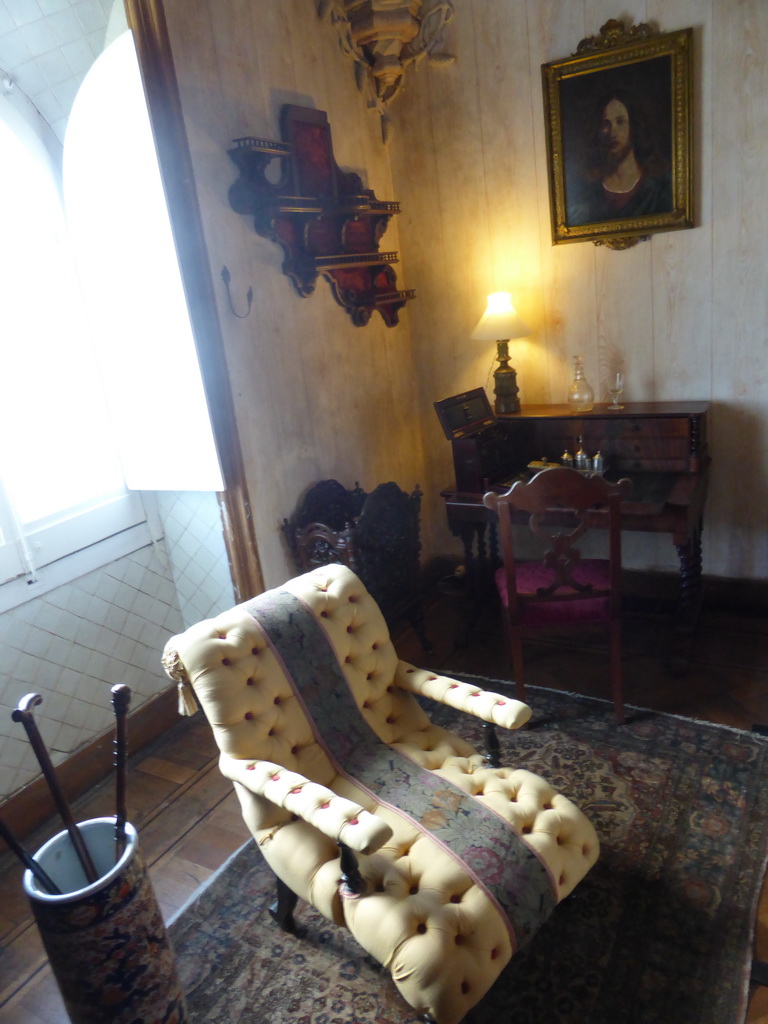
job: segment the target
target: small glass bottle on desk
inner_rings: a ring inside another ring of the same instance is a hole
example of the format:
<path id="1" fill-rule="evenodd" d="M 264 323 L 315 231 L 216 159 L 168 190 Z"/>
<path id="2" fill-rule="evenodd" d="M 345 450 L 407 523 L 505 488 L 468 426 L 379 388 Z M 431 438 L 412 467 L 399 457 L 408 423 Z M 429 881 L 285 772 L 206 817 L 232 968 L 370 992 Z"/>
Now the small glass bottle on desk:
<path id="1" fill-rule="evenodd" d="M 574 379 L 569 389 L 568 399 L 570 407 L 573 412 L 587 412 L 593 409 L 594 403 L 594 391 L 584 375 L 583 360 L 582 355 L 575 355 L 574 360 Z"/>
<path id="2" fill-rule="evenodd" d="M 577 447 L 574 462 L 574 467 L 578 470 L 582 471 L 590 468 L 590 460 L 583 447 L 583 437 L 579 436 L 577 439 Z"/>

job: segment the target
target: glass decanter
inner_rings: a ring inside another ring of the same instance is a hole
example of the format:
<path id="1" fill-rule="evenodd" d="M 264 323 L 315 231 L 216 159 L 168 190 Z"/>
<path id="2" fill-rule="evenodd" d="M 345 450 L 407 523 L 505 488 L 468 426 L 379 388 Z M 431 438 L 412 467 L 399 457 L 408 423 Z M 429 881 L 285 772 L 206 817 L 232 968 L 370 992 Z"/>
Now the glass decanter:
<path id="1" fill-rule="evenodd" d="M 575 412 L 588 412 L 594 407 L 594 391 L 584 375 L 583 358 L 580 354 L 573 357 L 574 363 L 574 379 L 569 389 L 568 399 L 571 410 Z"/>

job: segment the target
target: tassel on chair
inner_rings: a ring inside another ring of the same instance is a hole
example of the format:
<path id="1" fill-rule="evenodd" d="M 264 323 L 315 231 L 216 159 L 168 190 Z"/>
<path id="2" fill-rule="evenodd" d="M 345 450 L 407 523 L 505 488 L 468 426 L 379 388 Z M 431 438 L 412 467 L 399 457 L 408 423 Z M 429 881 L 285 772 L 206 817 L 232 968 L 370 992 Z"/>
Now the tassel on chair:
<path id="1" fill-rule="evenodd" d="M 193 715 L 197 712 L 198 708 L 191 685 L 186 680 L 182 680 L 177 683 L 178 703 L 178 713 L 183 716 L 189 716 Z"/>

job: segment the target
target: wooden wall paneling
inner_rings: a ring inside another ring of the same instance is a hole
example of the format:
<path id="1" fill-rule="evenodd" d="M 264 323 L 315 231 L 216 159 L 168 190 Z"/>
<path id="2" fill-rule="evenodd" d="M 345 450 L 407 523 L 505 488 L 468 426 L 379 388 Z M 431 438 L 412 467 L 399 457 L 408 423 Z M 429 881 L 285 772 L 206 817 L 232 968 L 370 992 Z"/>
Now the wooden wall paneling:
<path id="1" fill-rule="evenodd" d="M 431 73 L 427 83 L 432 102 L 433 140 L 438 152 L 434 198 L 442 214 L 445 236 L 453 256 L 446 264 L 442 304 L 434 312 L 436 329 L 443 340 L 441 360 L 449 360 L 455 373 L 456 391 L 479 385 L 476 376 L 477 356 L 473 350 L 479 344 L 470 340 L 469 335 L 483 311 L 493 280 L 490 246 L 489 216 L 493 212 L 485 188 L 482 126 L 479 116 L 481 102 L 475 56 L 474 26 L 468 10 L 461 10 L 451 24 L 451 48 L 456 57 L 458 74 Z M 433 349 L 429 354 L 434 358 L 438 353 Z"/>
<path id="2" fill-rule="evenodd" d="M 424 468 L 419 482 L 425 494 L 422 504 L 422 539 L 425 552 L 451 550 L 453 541 L 448 531 L 439 490 L 449 484 L 453 475 L 451 451 L 433 409 L 433 402 L 455 393 L 456 375 L 450 322 L 461 315 L 463 324 L 458 327 L 459 337 L 469 337 L 472 311 L 456 309 L 452 295 L 452 264 L 463 262 L 463 240 L 448 236 L 437 189 L 439 155 L 434 142 L 432 102 L 441 103 L 450 81 L 462 75 L 458 63 L 446 68 L 418 68 L 390 109 L 394 129 L 389 148 L 394 188 L 401 207 L 398 223 L 404 280 L 416 290 L 416 298 L 406 306 L 413 354 L 414 402 L 412 413 L 419 425 L 418 437 L 424 454 Z M 476 365 L 469 365 L 468 378 L 476 380 L 486 356 L 479 350 Z M 452 23 L 446 36 L 446 50 L 455 53 Z"/>
<path id="3" fill-rule="evenodd" d="M 544 402 L 547 396 L 545 348 L 542 343 L 543 308 L 541 257 L 541 242 L 536 204 L 530 201 L 536 193 L 536 170 L 533 150 L 531 93 L 536 84 L 531 82 L 529 74 L 527 36 L 520 28 L 525 19 L 525 5 L 516 3 L 512 5 L 495 5 L 491 8 L 475 6 L 475 52 L 480 100 L 479 115 L 483 139 L 482 159 L 490 230 L 489 249 L 492 271 L 489 289 L 510 291 L 515 307 L 531 329 L 531 338 L 513 342 L 510 348 L 512 363 L 517 369 L 522 403 Z"/>
<path id="4" fill-rule="evenodd" d="M 207 216 L 206 231 L 212 273 L 217 281 L 225 263 L 233 276 L 233 292 L 237 310 L 243 312 L 244 295 L 249 285 L 255 289 L 252 313 L 247 319 L 238 319 L 231 312 L 221 284 L 217 292 L 219 315 L 224 333 L 247 474 L 251 483 L 254 527 L 264 549 L 263 570 L 267 586 L 285 579 L 285 554 L 276 542 L 282 509 L 274 508 L 286 475 L 298 474 L 295 462 L 303 457 L 315 467 L 315 451 L 309 427 L 305 437 L 296 436 L 305 422 L 290 415 L 295 404 L 303 406 L 304 383 L 297 330 L 292 326 L 292 287 L 280 270 L 282 258 L 279 247 L 255 234 L 251 221 L 228 208 L 227 190 L 238 175 L 227 153 L 233 138 L 246 133 L 274 137 L 278 126 L 272 122 L 272 84 L 276 72 L 270 63 L 278 52 L 276 63 L 288 88 L 294 90 L 293 66 L 284 49 L 259 47 L 253 40 L 281 13 L 274 5 L 264 5 L 257 24 L 250 4 L 217 4 L 207 32 L 196 25 L 187 4 L 179 12 L 176 37 L 185 54 L 188 79 L 185 94 L 187 118 L 196 141 L 196 173 Z M 285 439 L 286 457 L 272 459 L 270 446 L 275 433 Z M 276 319 L 275 308 L 287 311 Z M 272 29 L 279 34 L 283 27 L 279 24 Z"/>
<path id="5" fill-rule="evenodd" d="M 408 325 L 387 330 L 377 313 L 367 327 L 357 329 L 333 299 L 325 281 L 319 280 L 314 294 L 302 300 L 282 273 L 280 248 L 256 235 L 247 219 L 229 210 L 226 193 L 235 176 L 226 152 L 232 137 L 242 134 L 276 137 L 282 103 L 297 102 L 327 110 L 339 165 L 359 172 L 381 198 L 391 197 L 391 177 L 387 153 L 380 140 L 379 126 L 355 88 L 352 64 L 339 53 L 337 39 L 330 45 L 311 4 L 270 0 L 257 6 L 227 0 L 207 5 L 216 57 L 211 68 L 208 63 L 209 43 L 199 39 L 187 6 L 178 31 L 188 76 L 187 119 L 197 127 L 197 157 L 207 213 L 207 232 L 212 269 L 227 263 L 242 296 L 250 283 L 255 291 L 252 315 L 244 321 L 233 317 L 221 292 L 219 303 L 249 478 L 255 493 L 254 513 L 267 585 L 274 585 L 293 571 L 279 527 L 303 490 L 322 477 L 335 476 L 351 484 L 357 479 L 368 486 L 395 477 L 404 487 L 415 484 L 423 461 L 419 444 L 386 444 L 392 423 L 401 423 L 414 398 L 403 385 L 414 377 L 406 370 L 411 351 Z M 396 232 L 385 244 L 398 248 Z M 392 371 L 403 366 L 400 378 Z"/>
<path id="6" fill-rule="evenodd" d="M 581 3 L 563 5 L 556 0 L 542 3 L 530 0 L 525 9 L 529 55 L 533 141 L 536 181 L 536 204 L 541 242 L 541 263 L 544 316 L 542 340 L 546 353 L 546 401 L 564 402 L 572 377 L 572 356 L 588 347 L 596 329 L 595 285 L 595 252 L 592 244 L 552 245 L 546 142 L 546 128 L 541 80 L 541 64 L 570 55 L 584 34 L 584 12 Z"/>
<path id="7" fill-rule="evenodd" d="M 711 172 L 712 161 L 710 84 L 713 43 L 711 32 L 712 3 L 699 0 L 677 0 L 671 22 L 667 3 L 655 0 L 648 5 L 648 18 L 663 31 L 674 31 L 692 26 L 694 30 L 693 59 L 693 123 L 694 213 L 696 227 L 690 230 L 663 233 L 653 237 L 653 325 L 655 398 L 659 400 L 708 399 L 711 393 L 711 368 L 709 358 L 712 343 L 711 324 L 712 267 Z"/>
<path id="8" fill-rule="evenodd" d="M 767 471 L 768 374 L 766 370 L 765 341 L 768 307 L 764 282 L 768 255 L 768 210 L 759 199 L 768 173 L 768 69 L 763 58 L 768 44 L 768 9 L 758 0 L 747 0 L 736 8 L 714 4 L 711 34 L 716 41 L 712 58 L 711 92 L 713 99 L 713 148 L 712 179 L 713 251 L 716 264 L 713 286 L 712 394 L 716 404 L 716 456 L 722 467 L 728 466 L 711 498 L 709 547 L 712 564 L 726 566 L 733 576 L 765 576 L 768 554 L 765 508 L 768 503 Z"/>
<path id="9" fill-rule="evenodd" d="M 450 447 L 441 431 L 432 403 L 467 387 L 484 384 L 491 355 L 482 344 L 470 341 L 469 334 L 482 313 L 487 285 L 476 283 L 475 251 L 487 252 L 487 223 L 483 207 L 478 209 L 479 186 L 468 185 L 474 167 L 475 181 L 482 181 L 476 126 L 466 126 L 467 108 L 476 112 L 477 96 L 473 57 L 466 61 L 462 55 L 467 46 L 471 47 L 471 25 L 460 10 L 450 25 L 444 39 L 445 50 L 457 56 L 454 64 L 445 68 L 419 67 L 391 108 L 394 132 L 390 146 L 393 180 L 403 211 L 398 220 L 407 284 L 416 289 L 417 297 L 408 307 L 418 389 L 415 400 L 425 458 L 424 475 L 420 482 L 424 491 L 422 526 L 425 552 L 430 549 L 432 531 L 439 551 L 450 550 L 454 542 L 448 532 L 440 490 L 451 482 L 453 474 Z M 442 149 L 443 136 L 447 136 L 447 152 Z M 460 210 L 454 206 L 461 191 Z"/>
<path id="10" fill-rule="evenodd" d="M 458 59 L 445 71 L 421 66 L 391 109 L 396 131 L 388 152 L 373 145 L 374 129 L 352 81 L 352 63 L 340 54 L 327 24 L 308 40 L 306 7 L 297 0 L 252 5 L 239 0 L 194 5 L 168 0 L 185 26 L 184 96 L 189 108 L 188 131 L 200 135 L 195 170 L 203 179 L 205 229 L 216 248 L 210 267 L 226 261 L 235 276 L 258 276 L 258 333 L 264 356 L 256 368 L 248 360 L 252 320 L 226 328 L 225 343 L 238 398 L 238 423 L 248 428 L 248 482 L 268 478 L 271 505 L 257 529 L 272 576 L 286 567 L 273 515 L 291 505 L 299 488 L 331 465 L 341 471 L 361 461 L 409 486 L 424 465 L 425 533 L 433 527 L 435 549 L 444 554 L 455 541 L 444 530 L 444 512 L 436 492 L 449 481 L 450 452 L 434 416 L 432 402 L 465 387 L 485 384 L 492 353 L 473 353 L 469 338 L 487 290 L 524 261 L 521 225 L 533 223 L 534 269 L 541 305 L 539 338 L 547 367 L 517 367 L 551 401 L 563 400 L 571 380 L 571 355 L 583 350 L 593 385 L 602 389 L 620 344 L 628 361 L 627 397 L 701 397 L 711 377 L 716 474 L 705 536 L 706 569 L 724 575 L 765 573 L 765 482 L 759 478 L 746 501 L 736 481 L 735 454 L 764 463 L 768 407 L 764 366 L 766 210 L 752 199 L 766 175 L 765 72 L 758 55 L 765 50 L 768 10 L 757 0 L 726 6 L 707 0 L 648 0 L 632 11 L 631 21 L 656 20 L 662 30 L 698 26 L 701 50 L 698 227 L 660 235 L 624 253 L 597 250 L 591 243 L 551 246 L 540 75 L 541 63 L 566 56 L 616 12 L 613 0 L 502 0 L 459 3 L 444 47 Z M 404 204 L 397 226 L 403 283 L 419 293 L 394 331 L 350 328 L 328 294 L 286 303 L 275 248 L 246 235 L 241 219 L 228 210 L 220 145 L 212 107 L 228 92 L 220 112 L 252 109 L 267 122 L 267 106 L 289 96 L 325 95 L 342 162 L 364 168 L 377 195 L 391 173 L 393 196 Z M 245 34 L 227 45 L 241 66 L 220 68 L 206 41 L 191 38 L 205 26 L 208 21 Z M 425 451 L 408 450 L 407 421 L 417 407 Z M 634 554 L 647 567 L 668 563 L 668 556 L 645 547 Z M 382 434 L 385 403 L 399 435 Z M 334 407 L 342 410 L 334 429 L 325 423 Z M 255 81 L 244 72 L 250 51 Z"/>

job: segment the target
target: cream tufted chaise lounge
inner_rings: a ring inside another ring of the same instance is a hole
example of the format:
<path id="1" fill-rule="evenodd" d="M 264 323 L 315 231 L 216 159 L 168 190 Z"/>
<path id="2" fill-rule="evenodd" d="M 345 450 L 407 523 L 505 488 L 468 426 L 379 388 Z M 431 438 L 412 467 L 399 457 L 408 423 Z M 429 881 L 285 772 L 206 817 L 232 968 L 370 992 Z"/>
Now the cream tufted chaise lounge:
<path id="1" fill-rule="evenodd" d="M 354 573 L 340 565 L 327 565 L 290 581 L 278 589 L 195 626 L 170 641 L 163 658 L 167 673 L 178 683 L 186 714 L 194 710 L 190 684 L 208 717 L 221 751 L 220 769 L 234 784 L 246 822 L 278 880 L 278 892 L 297 894 L 338 925 L 347 927 L 365 950 L 388 969 L 405 1000 L 426 1020 L 455 1024 L 481 999 L 513 955 L 518 939 L 499 904 L 467 858 L 464 862 L 442 838 L 443 810 L 466 800 L 523 850 L 524 869 L 545 877 L 551 907 L 568 895 L 598 859 L 598 841 L 593 827 L 575 806 L 540 777 L 516 768 L 489 769 L 486 758 L 457 736 L 433 724 L 413 695 L 421 694 L 506 728 L 520 728 L 532 714 L 525 703 L 411 666 L 398 659 L 381 612 Z M 265 632 L 259 620 L 270 621 L 260 609 L 274 599 L 295 601 L 330 641 L 337 663 L 335 680 L 321 680 L 330 696 L 347 685 L 362 718 L 379 739 L 425 769 L 426 784 L 378 797 L 339 767 L 336 748 L 344 742 L 322 737 L 285 664 L 302 646 L 280 631 Z M 355 851 L 365 888 L 355 897 L 341 884 L 339 845 Z M 420 820 L 408 816 L 410 799 L 426 795 L 431 804 Z M 284 927 L 293 928 L 292 904 L 277 917 Z"/>

